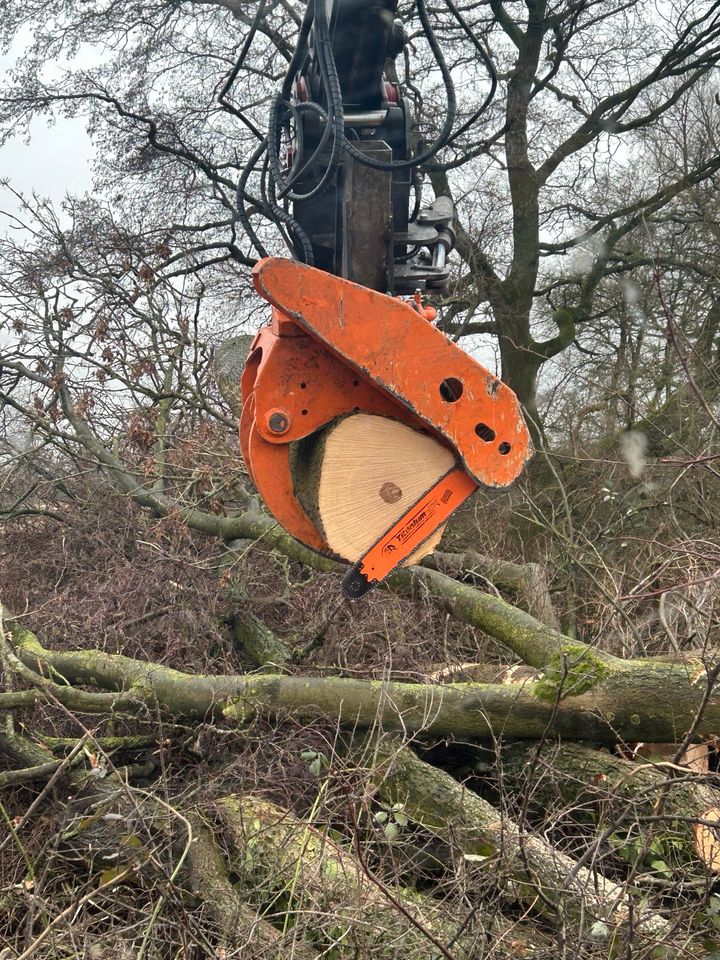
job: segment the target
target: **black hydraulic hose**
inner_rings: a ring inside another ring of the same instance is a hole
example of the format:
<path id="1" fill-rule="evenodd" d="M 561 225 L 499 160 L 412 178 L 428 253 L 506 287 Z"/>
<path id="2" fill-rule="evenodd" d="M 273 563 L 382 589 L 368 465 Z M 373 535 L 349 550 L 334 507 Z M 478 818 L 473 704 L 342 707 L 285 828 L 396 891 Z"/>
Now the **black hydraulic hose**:
<path id="1" fill-rule="evenodd" d="M 325 189 L 331 179 L 328 170 L 318 185 L 306 194 L 295 194 L 289 191 L 291 184 L 298 176 L 291 171 L 287 181 L 283 175 L 278 153 L 280 131 L 285 122 L 280 119 L 281 110 L 290 106 L 288 102 L 295 77 L 302 64 L 303 59 L 306 53 L 307 39 L 314 20 L 314 6 L 310 1 L 306 7 L 297 42 L 283 82 L 282 90 L 273 100 L 270 110 L 267 139 L 270 169 L 270 175 L 279 191 L 279 196 L 294 201 L 311 199 Z M 332 132 L 328 125 L 308 164 L 315 161 L 325 147 Z"/>
<path id="2" fill-rule="evenodd" d="M 328 113 L 326 121 L 326 128 L 332 131 L 332 149 L 327 169 L 320 182 L 312 192 L 313 197 L 327 185 L 339 166 L 345 141 L 344 128 L 344 118 L 341 88 L 332 52 L 326 6 L 326 0 L 314 0 L 314 39 L 322 81 L 328 101 Z"/>
<path id="3" fill-rule="evenodd" d="M 286 231 L 284 225 L 274 217 L 271 207 L 268 191 L 268 182 L 270 178 L 268 176 L 268 158 L 266 153 L 264 160 L 260 176 L 260 185 L 261 195 L 264 207 L 269 213 L 270 218 L 277 228 L 283 241 L 288 249 L 292 249 L 297 246 Z"/>
<path id="4" fill-rule="evenodd" d="M 287 105 L 295 120 L 296 152 L 296 158 L 285 180 L 285 185 L 278 193 L 279 198 L 285 198 L 291 185 L 301 178 L 317 159 L 325 145 L 327 137 L 323 136 L 313 153 L 301 167 L 298 166 L 302 158 L 304 146 L 303 127 L 299 118 L 300 114 L 310 112 L 318 114 L 323 120 L 327 121 L 327 112 L 317 103 L 310 101 Z M 326 122 L 325 127 L 329 136 L 330 128 Z"/>
<path id="5" fill-rule="evenodd" d="M 286 104 L 288 110 L 295 118 L 295 123 L 297 146 L 297 156 L 289 173 L 281 182 L 275 181 L 279 188 L 278 197 L 295 200 L 300 199 L 306 199 L 310 194 L 303 194 L 291 193 L 290 189 L 316 161 L 322 153 L 333 131 L 331 125 L 326 122 L 322 137 L 312 154 L 300 168 L 298 165 L 302 159 L 303 149 L 303 127 L 298 118 L 302 112 L 311 112 L 319 114 L 327 122 L 327 112 L 318 104 L 310 101 L 293 104 Z"/>
<path id="6" fill-rule="evenodd" d="M 281 196 L 294 202 L 311 200 L 321 194 L 329 185 L 340 163 L 345 139 L 345 123 L 342 110 L 342 95 L 330 44 L 330 32 L 324 0 L 314 0 L 314 11 L 312 22 L 315 28 L 315 39 L 323 84 L 328 97 L 329 108 L 325 129 L 318 145 L 309 161 L 311 164 L 324 148 L 332 135 L 333 143 L 329 161 L 324 173 L 316 185 L 306 193 L 295 193 L 290 190 L 290 184 L 284 179 L 278 155 L 278 143 L 281 124 L 279 112 L 286 102 L 283 93 L 274 98 L 270 110 L 270 120 L 268 130 L 268 154 L 270 161 L 270 174 Z M 286 76 L 283 91 L 293 83 L 290 77 Z"/>
<path id="7" fill-rule="evenodd" d="M 310 266 L 314 266 L 314 256 L 311 242 L 307 234 L 297 221 L 286 211 L 278 205 L 275 193 L 275 185 L 271 178 L 267 177 L 270 156 L 266 156 L 261 181 L 264 197 L 276 223 L 285 225 L 295 239 L 296 252 L 299 245 L 302 250 L 302 256 L 303 262 Z M 269 189 L 266 195 L 264 184 L 269 179 Z"/>
<path id="8" fill-rule="evenodd" d="M 266 150 L 267 140 L 263 140 L 257 147 L 251 158 L 247 162 L 238 181 L 236 193 L 237 218 L 245 231 L 254 247 L 261 257 L 266 257 L 268 254 L 251 224 L 245 209 L 245 188 L 251 174 L 260 158 Z M 262 204 L 258 203 L 258 207 L 262 209 Z"/>
<path id="9" fill-rule="evenodd" d="M 284 79 L 281 93 L 284 100 L 290 99 L 289 98 L 295 77 L 301 66 L 306 52 L 307 41 L 313 20 L 313 4 L 309 2 L 306 7 L 297 42 Z"/>
<path id="10" fill-rule="evenodd" d="M 457 111 L 456 95 L 451 75 L 429 20 L 425 0 L 417 0 L 417 9 L 426 38 L 441 72 L 447 96 L 447 109 L 443 126 L 436 140 L 427 148 L 419 154 L 407 160 L 383 162 L 367 156 L 356 148 L 343 136 L 344 146 L 347 152 L 359 162 L 374 169 L 390 171 L 417 167 L 431 158 L 444 147 L 450 138 Z"/>
<path id="11" fill-rule="evenodd" d="M 319 195 L 327 188 L 339 165 L 345 141 L 342 96 L 339 80 L 332 53 L 325 0 L 314 0 L 314 14 L 312 20 L 314 26 L 316 47 L 323 85 L 328 99 L 328 115 L 325 129 L 319 145 L 311 159 L 311 163 L 332 135 L 333 140 L 331 154 L 328 164 L 319 182 L 306 194 L 296 194 L 289 189 L 289 184 L 285 182 L 277 153 L 279 134 L 279 110 L 285 99 L 281 94 L 274 99 L 271 107 L 268 137 L 268 149 L 271 175 L 282 196 L 294 202 L 307 201 Z"/>
<path id="12" fill-rule="evenodd" d="M 447 142 L 447 146 L 451 145 L 454 141 L 476 123 L 479 118 L 487 109 L 494 98 L 498 83 L 497 73 L 490 57 L 484 47 L 475 36 L 461 13 L 457 8 L 452 0 L 444 0 L 451 13 L 478 51 L 490 78 L 491 84 L 490 90 L 483 103 L 461 127 L 453 133 Z"/>
<path id="13" fill-rule="evenodd" d="M 295 193 L 291 189 L 291 183 L 297 179 L 297 174 L 292 176 L 292 180 L 284 178 L 278 152 L 279 129 L 282 125 L 278 119 L 278 108 L 287 106 L 279 95 L 273 99 L 270 112 L 271 116 L 268 133 L 268 149 L 271 175 L 274 182 L 279 191 L 279 196 L 295 202 L 309 200 L 323 192 L 329 184 L 339 162 L 342 146 L 334 142 L 330 161 L 321 179 L 311 190 L 304 194 Z M 325 147 L 334 130 L 329 121 L 317 147 L 303 169 L 313 163 Z"/>

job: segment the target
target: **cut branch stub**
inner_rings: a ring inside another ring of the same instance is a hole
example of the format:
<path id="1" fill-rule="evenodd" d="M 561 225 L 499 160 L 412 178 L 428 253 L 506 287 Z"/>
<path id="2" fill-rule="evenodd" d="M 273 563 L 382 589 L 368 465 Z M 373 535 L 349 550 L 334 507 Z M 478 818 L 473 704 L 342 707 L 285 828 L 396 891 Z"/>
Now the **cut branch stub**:
<path id="1" fill-rule="evenodd" d="M 439 479 L 453 467 L 455 459 L 451 451 L 432 437 L 401 422 L 381 416 L 358 413 L 338 419 L 322 430 L 296 445 L 292 465 L 296 496 L 323 535 L 333 552 L 347 561 L 355 562 Z M 438 546 L 443 530 L 441 526 L 405 563 L 416 563 Z"/>
<path id="2" fill-rule="evenodd" d="M 708 871 L 716 874 L 720 872 L 720 809 L 712 807 L 702 813 L 699 819 L 709 822 L 695 824 L 694 828 L 697 852 L 701 858 L 706 864 Z M 715 826 L 710 826 L 710 823 L 715 823 Z"/>

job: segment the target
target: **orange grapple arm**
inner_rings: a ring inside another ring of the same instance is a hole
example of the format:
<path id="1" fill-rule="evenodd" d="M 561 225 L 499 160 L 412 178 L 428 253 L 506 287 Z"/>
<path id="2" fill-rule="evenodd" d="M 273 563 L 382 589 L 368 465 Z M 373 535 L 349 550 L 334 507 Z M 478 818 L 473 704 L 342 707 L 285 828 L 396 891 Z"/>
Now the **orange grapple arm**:
<path id="1" fill-rule="evenodd" d="M 533 450 L 515 393 L 430 323 L 423 312 L 408 303 L 293 261 L 266 257 L 253 270 L 256 291 L 273 305 L 272 322 L 257 333 L 241 381 L 243 406 L 239 435 L 246 463 L 260 494 L 279 523 L 294 537 L 315 550 L 331 553 L 322 535 L 294 495 L 290 461 L 290 444 L 309 435 L 343 414 L 361 411 L 389 416 L 432 433 L 456 454 L 456 466 L 392 526 L 350 571 L 343 586 L 347 596 L 359 597 L 417 549 L 479 485 L 501 489 L 516 480 Z"/>

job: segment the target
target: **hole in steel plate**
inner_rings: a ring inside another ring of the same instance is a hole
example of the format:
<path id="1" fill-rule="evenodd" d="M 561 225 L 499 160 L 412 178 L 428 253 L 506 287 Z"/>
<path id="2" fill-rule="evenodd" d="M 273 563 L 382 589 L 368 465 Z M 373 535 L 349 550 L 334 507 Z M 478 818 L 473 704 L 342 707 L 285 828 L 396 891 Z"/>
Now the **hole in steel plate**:
<path id="1" fill-rule="evenodd" d="M 483 441 L 488 443 L 493 441 L 496 435 L 494 430 L 486 424 L 482 422 L 475 425 L 475 432 Z"/>
<path id="2" fill-rule="evenodd" d="M 442 381 L 439 387 L 439 391 L 442 399 L 449 403 L 453 403 L 461 398 L 463 391 L 463 384 L 459 379 L 452 377 L 448 377 Z"/>

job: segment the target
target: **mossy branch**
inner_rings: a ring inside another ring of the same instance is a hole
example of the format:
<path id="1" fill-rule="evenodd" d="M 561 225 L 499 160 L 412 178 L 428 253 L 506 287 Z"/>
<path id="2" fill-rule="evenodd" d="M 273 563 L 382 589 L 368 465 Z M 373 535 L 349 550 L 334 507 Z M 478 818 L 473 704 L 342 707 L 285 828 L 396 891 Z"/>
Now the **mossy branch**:
<path id="1" fill-rule="evenodd" d="M 299 819 L 290 812 L 253 795 L 221 798 L 216 805 L 232 847 L 238 852 L 230 861 L 243 887 L 263 890 L 273 910 L 294 915 L 301 928 L 310 920 L 314 934 L 327 947 L 334 945 L 332 955 L 341 958 L 381 956 L 384 945 L 394 943 L 393 957 L 404 960 L 435 960 L 443 955 L 434 944 L 455 941 L 451 955 L 458 960 L 471 960 L 487 939 L 498 942 L 498 957 L 513 955 L 510 948 L 503 948 L 502 937 L 513 925 L 498 916 L 485 926 L 480 916 L 458 936 L 458 925 L 434 898 L 395 885 L 387 889 L 389 897 L 368 876 L 367 867 L 337 839 L 332 838 L 329 831 Z"/>
<path id="2" fill-rule="evenodd" d="M 720 726 L 720 696 L 713 689 L 708 695 L 706 666 L 698 661 L 659 662 L 654 660 L 625 661 L 608 658 L 568 640 L 544 678 L 518 686 L 476 683 L 439 685 L 360 680 L 335 677 L 304 677 L 269 675 L 233 676 L 191 675 L 160 665 L 97 651 L 50 651 L 42 647 L 36 637 L 8 616 L 5 620 L 13 637 L 17 656 L 37 673 L 63 678 L 69 684 L 88 684 L 115 692 L 120 702 L 126 702 L 124 690 L 133 689 L 133 701 L 172 715 L 198 719 L 212 716 L 247 723 L 258 709 L 276 716 L 292 715 L 303 721 L 325 716 L 347 727 L 370 727 L 380 722 L 386 729 L 429 732 L 444 736 L 540 738 L 547 734 L 611 744 L 619 740 L 677 742 L 693 727 L 695 737 L 715 733 Z"/>
<path id="3" fill-rule="evenodd" d="M 388 803 L 400 803 L 405 814 L 412 820 L 435 833 L 463 854 L 483 858 L 483 870 L 492 869 L 505 893 L 534 909 L 551 915 L 562 914 L 563 922 L 569 924 L 574 943 L 582 942 L 594 922 L 601 919 L 613 927 L 626 926 L 632 915 L 627 895 L 623 888 L 599 874 L 578 866 L 573 859 L 517 825 L 476 794 L 466 789 L 448 774 L 424 762 L 399 740 L 388 737 L 371 743 L 367 749 L 371 762 L 371 773 L 380 794 Z M 647 911 L 633 917 L 635 929 L 654 937 L 669 930 L 668 922 L 656 914 Z"/>

